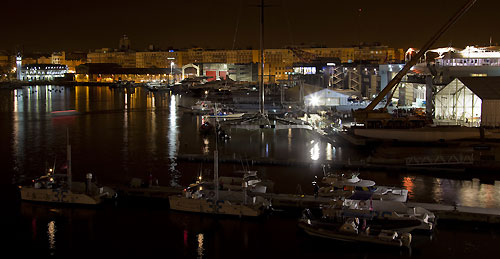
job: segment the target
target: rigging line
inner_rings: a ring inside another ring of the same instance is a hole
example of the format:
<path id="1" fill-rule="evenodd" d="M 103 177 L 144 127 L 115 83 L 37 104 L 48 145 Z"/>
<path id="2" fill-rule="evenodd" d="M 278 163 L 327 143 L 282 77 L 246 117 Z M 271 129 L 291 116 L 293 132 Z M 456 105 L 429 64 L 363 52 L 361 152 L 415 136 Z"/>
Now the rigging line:
<path id="1" fill-rule="evenodd" d="M 236 25 L 235 31 L 233 39 L 232 50 L 236 49 L 235 48 L 237 36 L 238 31 L 239 27 L 240 20 L 242 8 L 242 1 L 244 0 L 240 0 L 239 10 L 238 11 Z"/>
<path id="2" fill-rule="evenodd" d="M 292 31 L 290 19 L 289 11 L 286 4 L 285 5 L 284 0 L 281 0 L 281 4 L 284 8 L 285 10 L 284 12 L 286 17 L 288 30 L 289 36 L 289 40 L 290 40 L 292 47 L 294 44 L 293 31 Z"/>

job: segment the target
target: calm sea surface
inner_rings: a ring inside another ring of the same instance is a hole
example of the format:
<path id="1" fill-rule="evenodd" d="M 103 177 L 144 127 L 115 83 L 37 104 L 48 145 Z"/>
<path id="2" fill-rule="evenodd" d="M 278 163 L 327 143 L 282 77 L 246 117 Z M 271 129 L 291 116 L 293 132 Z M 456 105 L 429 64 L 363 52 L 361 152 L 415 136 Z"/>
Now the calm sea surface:
<path id="1" fill-rule="evenodd" d="M 183 107 L 189 107 L 195 102 L 192 98 L 168 93 L 151 93 L 141 88 L 129 91 L 104 87 L 74 87 L 40 86 L 14 90 L 0 90 L 0 180 L 5 208 L 2 212 L 4 235 L 9 241 L 3 243 L 5 249 L 20 255 L 67 257 L 109 256 L 217 258 L 298 257 L 384 257 L 489 256 L 499 242 L 498 227 L 469 224 L 446 223 L 439 225 L 433 236 L 417 236 L 412 250 L 395 250 L 310 238 L 296 228 L 297 216 L 279 213 L 257 220 L 218 218 L 168 211 L 166 204 L 122 201 L 97 208 L 63 208 L 20 202 L 16 198 L 16 183 L 41 175 L 50 166 L 63 167 L 66 155 L 66 131 L 71 139 L 74 179 L 83 180 L 85 173 L 92 173 L 101 184 L 127 184 L 133 176 L 145 179 L 150 173 L 159 180 L 160 185 L 185 186 L 202 170 L 210 171 L 214 165 L 182 162 L 177 159 L 178 154 L 201 154 L 212 156 L 215 145 L 213 136 L 204 137 L 198 133 L 201 117 L 185 113 Z M 312 192 L 311 180 L 322 174 L 321 163 L 364 159 L 370 152 L 339 144 L 326 143 L 306 130 L 256 130 L 230 129 L 231 140 L 217 143 L 221 155 L 241 158 L 241 165 L 220 164 L 221 175 L 247 166 L 246 157 L 259 157 L 286 160 L 310 161 L 311 167 L 258 166 L 250 167 L 275 182 L 275 192 L 294 193 L 299 183 L 305 192 Z M 471 177 L 461 180 L 416 173 L 380 172 L 361 172 L 361 178 L 376 180 L 377 184 L 403 187 L 407 188 L 413 201 L 500 208 L 500 182 L 490 178 L 487 182 Z M 54 116 L 53 111 L 76 110 L 76 114 L 69 116 Z"/>

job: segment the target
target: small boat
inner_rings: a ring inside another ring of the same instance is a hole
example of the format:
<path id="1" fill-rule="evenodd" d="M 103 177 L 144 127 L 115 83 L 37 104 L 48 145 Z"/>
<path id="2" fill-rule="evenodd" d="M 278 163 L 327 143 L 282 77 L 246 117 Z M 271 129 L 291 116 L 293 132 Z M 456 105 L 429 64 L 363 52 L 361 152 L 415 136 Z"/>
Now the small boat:
<path id="1" fill-rule="evenodd" d="M 60 111 L 52 111 L 51 114 L 52 117 L 56 117 L 69 116 L 78 115 L 79 113 L 75 110 L 62 110 Z"/>
<path id="2" fill-rule="evenodd" d="M 86 174 L 86 182 L 80 182 L 72 181 L 71 164 L 71 147 L 68 140 L 67 151 L 67 174 L 55 174 L 54 168 L 50 168 L 46 174 L 42 176 L 32 180 L 32 184 L 23 186 L 19 186 L 22 200 L 27 201 L 48 203 L 67 204 L 75 204 L 96 205 L 101 203 L 106 199 L 116 197 L 116 192 L 111 188 L 103 186 L 99 186 L 92 182 L 92 174 Z"/>
<path id="3" fill-rule="evenodd" d="M 302 217 L 299 221 L 298 226 L 308 234 L 314 236 L 331 239 L 342 241 L 355 242 L 400 247 L 410 247 L 412 238 L 412 235 L 409 233 L 383 229 L 372 229 L 370 225 L 365 223 L 361 224 L 358 218 L 350 218 L 340 222 L 324 222 L 320 220 L 315 220 L 311 215 L 310 210 L 305 210 Z"/>
<path id="4" fill-rule="evenodd" d="M 382 200 L 393 201 L 406 202 L 408 197 L 408 190 L 396 187 L 376 186 L 374 181 L 359 179 L 359 173 L 342 174 L 330 173 L 326 173 L 322 180 L 323 183 L 329 186 L 319 188 L 318 196 L 327 197 L 344 197 L 354 199 L 358 199 L 354 197 L 361 197 L 368 196 L 372 199 L 377 200 Z"/>
<path id="5" fill-rule="evenodd" d="M 169 85 L 165 82 L 154 81 L 150 82 L 147 82 L 146 84 L 146 88 L 150 91 L 157 91 L 166 90 L 170 90 Z"/>
<path id="6" fill-rule="evenodd" d="M 191 106 L 191 111 L 194 112 L 198 112 L 200 113 L 205 112 L 209 112 L 213 110 L 214 106 L 214 104 L 210 101 L 198 101 L 194 104 L 196 105 Z"/>
<path id="7" fill-rule="evenodd" d="M 338 221 L 347 218 L 358 218 L 368 220 L 374 224 L 382 228 L 387 229 L 406 232 L 410 232 L 416 230 L 432 231 L 436 222 L 436 218 L 434 214 L 424 208 L 418 207 L 409 207 L 404 203 L 392 201 L 362 200 L 338 199 L 340 200 L 333 200 L 330 204 L 321 206 L 323 219 Z"/>
<path id="8" fill-rule="evenodd" d="M 229 185 L 222 184 L 221 190 L 212 182 L 197 182 L 184 189 L 182 195 L 169 196 L 169 200 L 170 208 L 174 210 L 199 213 L 203 213 L 223 215 L 241 216 L 256 217 L 261 215 L 267 211 L 271 205 L 269 201 L 259 196 L 252 196 L 248 195 L 250 191 L 258 192 L 263 190 L 252 183 L 250 179 L 244 178 L 240 188 L 233 188 Z M 221 183 L 228 179 L 220 179 Z"/>
<path id="9" fill-rule="evenodd" d="M 214 114 L 210 114 L 203 116 L 206 118 L 211 118 L 228 119 L 238 119 L 242 117 L 246 113 L 232 113 L 222 112 L 220 113 Z"/>
<path id="10" fill-rule="evenodd" d="M 219 184 L 218 159 L 217 145 L 214 151 L 214 182 L 203 182 L 201 174 L 195 183 L 191 184 L 188 188 L 184 189 L 182 195 L 177 195 L 169 196 L 169 200 L 170 208 L 174 210 L 197 213 L 203 213 L 219 215 L 243 216 L 254 217 L 261 216 L 270 208 L 271 204 L 267 199 L 259 196 L 249 196 L 249 190 L 255 190 L 259 181 L 255 178 L 255 174 L 251 172 L 244 175 L 241 180 L 241 190 L 221 190 L 225 184 Z M 215 140 L 217 144 L 217 137 L 216 135 Z M 214 110 L 217 111 L 217 106 Z"/>
<path id="11" fill-rule="evenodd" d="M 42 176 L 32 180 L 32 185 L 20 186 L 21 199 L 25 201 L 66 204 L 73 204 L 96 205 L 101 203 L 106 199 L 114 198 L 116 194 L 113 189 L 103 186 L 99 186 L 91 181 L 91 174 L 87 182 L 80 182 L 72 181 L 70 184 L 66 174 L 53 174 L 51 170 L 48 174 Z"/>

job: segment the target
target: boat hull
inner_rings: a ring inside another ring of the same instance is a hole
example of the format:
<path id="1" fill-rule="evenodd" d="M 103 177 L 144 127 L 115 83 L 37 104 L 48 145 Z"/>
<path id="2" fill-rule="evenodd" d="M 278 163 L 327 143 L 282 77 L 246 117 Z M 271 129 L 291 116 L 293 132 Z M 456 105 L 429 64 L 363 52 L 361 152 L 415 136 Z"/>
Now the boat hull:
<path id="1" fill-rule="evenodd" d="M 374 139 L 403 141 L 408 142 L 427 142 L 450 141 L 464 139 L 475 139 L 480 138 L 480 130 L 477 128 L 441 128 L 437 127 L 435 128 L 404 129 L 354 129 L 354 135 Z"/>
<path id="2" fill-rule="evenodd" d="M 386 240 L 377 238 L 373 236 L 352 234 L 347 233 L 343 233 L 336 231 L 332 231 L 321 228 L 316 228 L 304 222 L 299 222 L 299 227 L 303 229 L 309 235 L 341 241 L 354 242 L 369 243 L 374 244 L 391 246 L 398 247 L 403 247 L 404 245 L 401 240 Z"/>
<path id="3" fill-rule="evenodd" d="M 219 200 L 217 201 L 209 199 L 194 199 L 181 196 L 169 196 L 169 200 L 170 208 L 174 210 L 181 211 L 197 213 L 240 216 L 256 217 L 262 215 L 263 211 L 264 211 L 261 207 L 257 206 L 241 204 L 234 204 L 229 201 Z"/>
<path id="4" fill-rule="evenodd" d="M 21 199 L 26 201 L 51 203 L 68 204 L 98 205 L 103 202 L 102 196 L 93 196 L 83 193 L 75 193 L 67 190 L 55 189 L 39 189 L 31 187 L 24 187 L 20 189 L 21 195 Z"/>

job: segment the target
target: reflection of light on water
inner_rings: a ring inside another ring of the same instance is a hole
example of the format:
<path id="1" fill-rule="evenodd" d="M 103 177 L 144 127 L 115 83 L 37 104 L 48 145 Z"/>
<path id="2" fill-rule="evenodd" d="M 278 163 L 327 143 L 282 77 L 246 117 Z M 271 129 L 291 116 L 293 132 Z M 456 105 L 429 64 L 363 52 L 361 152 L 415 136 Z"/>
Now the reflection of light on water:
<path id="1" fill-rule="evenodd" d="M 209 152 L 209 139 L 207 138 L 203 138 L 203 145 L 204 143 L 203 150 L 203 154 L 208 154 Z"/>
<path id="2" fill-rule="evenodd" d="M 319 141 L 318 143 L 317 141 L 311 149 L 310 152 L 311 155 L 311 159 L 316 161 L 317 160 L 319 159 L 320 155 Z"/>
<path id="3" fill-rule="evenodd" d="M 408 190 L 408 198 L 412 198 L 414 194 L 413 192 L 414 186 L 414 177 L 404 177 L 403 180 L 403 184 L 404 188 Z"/>
<path id="4" fill-rule="evenodd" d="M 292 130 L 290 127 L 288 130 L 288 152 L 291 152 L 292 150 Z"/>
<path id="5" fill-rule="evenodd" d="M 331 143 L 327 143 L 326 150 L 326 160 L 330 160 L 329 161 L 333 160 L 332 147 Z"/>
<path id="6" fill-rule="evenodd" d="M 56 245 L 55 247 L 56 242 L 55 238 L 55 234 L 57 230 L 56 231 L 55 221 L 52 221 L 48 223 L 48 228 L 47 232 L 49 241 L 49 248 L 51 249 L 55 249 Z"/>
<path id="7" fill-rule="evenodd" d="M 126 94 L 125 93 L 124 98 L 125 110 L 127 110 L 128 106 L 128 97 L 127 99 L 128 95 Z"/>
<path id="8" fill-rule="evenodd" d="M 441 186 L 441 179 L 436 178 L 434 179 L 433 192 L 432 190 L 433 194 L 434 200 L 439 203 L 439 202 L 443 201 L 442 193 L 443 194 Z"/>
<path id="9" fill-rule="evenodd" d="M 170 160 L 170 169 L 169 167 L 170 172 L 175 173 L 177 172 L 176 167 L 177 164 L 175 159 L 177 153 L 178 143 L 177 139 L 178 135 L 177 114 L 177 95 L 173 95 L 170 99 L 169 121 L 168 134 L 168 156 Z M 180 178 L 180 175 L 176 175 L 172 174 L 171 181 L 171 185 L 175 186 L 178 185 L 178 178 Z"/>
<path id="10" fill-rule="evenodd" d="M 198 245 L 197 251 L 198 255 L 198 258 L 202 258 L 203 256 L 203 252 L 204 250 L 203 245 L 204 239 L 204 235 L 200 233 L 200 234 L 197 235 Z"/>

